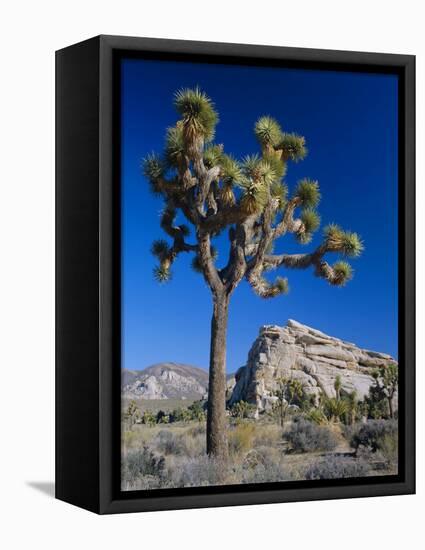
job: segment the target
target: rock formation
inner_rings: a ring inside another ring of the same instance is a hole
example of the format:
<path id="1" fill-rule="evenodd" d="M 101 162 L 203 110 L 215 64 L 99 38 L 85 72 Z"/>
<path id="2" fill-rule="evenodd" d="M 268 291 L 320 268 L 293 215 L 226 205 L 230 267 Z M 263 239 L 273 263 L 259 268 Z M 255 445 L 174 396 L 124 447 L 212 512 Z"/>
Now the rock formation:
<path id="1" fill-rule="evenodd" d="M 149 400 L 156 399 L 168 399 L 172 398 L 183 399 L 200 399 L 204 397 L 207 392 L 208 382 L 208 372 L 202 369 L 192 366 L 169 362 L 156 364 L 140 371 L 123 370 L 122 375 L 122 397 L 130 399 L 140 398 Z"/>
<path id="2" fill-rule="evenodd" d="M 258 411 L 268 410 L 276 399 L 273 394 L 277 387 L 277 380 L 282 377 L 300 380 L 307 394 L 317 397 L 321 394 L 331 397 L 335 396 L 334 382 L 337 375 L 341 377 L 342 391 L 347 393 L 356 390 L 359 399 L 363 399 L 373 382 L 372 371 L 378 367 L 396 361 L 389 355 L 359 348 L 354 344 L 330 336 L 292 320 L 288 320 L 287 325 L 283 327 L 268 325 L 261 327 L 259 335 L 249 352 L 246 366 L 240 368 L 235 375 L 236 383 L 230 398 L 230 404 L 243 400 L 256 405 Z"/>

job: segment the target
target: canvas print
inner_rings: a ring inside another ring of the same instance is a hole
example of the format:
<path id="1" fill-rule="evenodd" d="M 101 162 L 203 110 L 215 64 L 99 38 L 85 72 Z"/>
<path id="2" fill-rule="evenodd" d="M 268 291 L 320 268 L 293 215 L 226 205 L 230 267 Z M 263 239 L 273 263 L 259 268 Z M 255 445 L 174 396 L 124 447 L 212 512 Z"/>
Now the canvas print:
<path id="1" fill-rule="evenodd" d="M 397 76 L 385 74 L 126 58 L 120 60 L 121 222 L 121 490 L 126 491 L 250 484 L 302 482 L 395 475 L 398 471 L 398 337 Z"/>

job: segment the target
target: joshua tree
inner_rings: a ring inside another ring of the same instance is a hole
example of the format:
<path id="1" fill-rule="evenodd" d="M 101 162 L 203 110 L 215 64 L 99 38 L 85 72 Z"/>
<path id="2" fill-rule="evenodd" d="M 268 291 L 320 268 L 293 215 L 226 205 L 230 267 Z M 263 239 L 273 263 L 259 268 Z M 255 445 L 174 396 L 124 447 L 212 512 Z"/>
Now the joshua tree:
<path id="1" fill-rule="evenodd" d="M 348 410 L 348 405 L 346 401 L 340 400 L 336 398 L 329 398 L 325 400 L 324 406 L 324 410 L 325 414 L 330 421 L 331 422 L 335 422 L 340 420 L 343 416 L 347 414 Z"/>
<path id="2" fill-rule="evenodd" d="M 139 409 L 135 401 L 131 400 L 125 413 L 125 419 L 127 420 L 130 431 L 133 427 L 141 418 L 141 414 Z"/>
<path id="3" fill-rule="evenodd" d="M 373 378 L 374 376 L 376 386 L 387 399 L 390 418 L 394 418 L 393 403 L 393 399 L 398 387 L 398 367 L 396 363 L 392 363 L 385 366 L 381 367 L 373 373 Z"/>
<path id="4" fill-rule="evenodd" d="M 288 163 L 302 160 L 307 153 L 304 137 L 291 133 L 284 133 L 276 120 L 268 116 L 261 117 L 255 124 L 254 131 L 260 145 L 260 153 L 248 156 L 240 162 L 224 151 L 224 145 L 213 143 L 218 116 L 212 101 L 204 92 L 197 88 L 178 91 L 173 101 L 180 119 L 166 131 L 165 149 L 162 155 L 151 154 L 143 162 L 144 173 L 151 185 L 152 191 L 163 198 L 164 204 L 160 225 L 171 240 L 171 244 L 161 239 L 153 243 L 152 250 L 159 263 L 153 273 L 159 282 L 170 281 L 172 264 L 181 253 L 194 253 L 193 268 L 202 274 L 212 294 L 213 310 L 212 314 L 207 425 L 207 453 L 217 456 L 227 456 L 227 446 L 225 403 L 226 381 L 226 338 L 229 302 L 231 295 L 244 278 L 261 298 L 272 298 L 288 292 L 287 278 L 267 279 L 264 274 L 279 268 L 294 269 L 312 268 L 316 276 L 323 278 L 332 285 L 342 286 L 352 277 L 352 269 L 346 261 L 338 261 L 331 266 L 324 258 L 327 253 L 339 253 L 347 257 L 359 256 L 363 246 L 357 234 L 345 231 L 333 224 L 325 228 L 323 242 L 312 251 L 300 254 L 273 253 L 273 245 L 286 235 L 291 234 L 302 244 L 309 243 L 321 220 L 315 209 L 320 199 L 318 182 L 302 178 L 289 196 L 284 179 Z M 229 250 L 222 267 L 216 265 L 217 252 L 212 240 L 227 231 Z M 179 222 L 180 215 L 193 227 L 194 239 L 190 244 L 187 240 L 190 232 L 188 225 Z"/>
<path id="5" fill-rule="evenodd" d="M 341 376 L 338 374 L 337 373 L 334 383 L 334 387 L 336 395 L 336 399 L 339 401 L 341 396 L 341 392 L 342 384 Z"/>
<path id="6" fill-rule="evenodd" d="M 348 420 L 350 425 L 353 425 L 355 422 L 357 414 L 359 407 L 357 392 L 354 390 L 353 391 L 349 393 L 347 397 L 348 415 Z"/>
<path id="7" fill-rule="evenodd" d="M 274 408 L 274 412 L 277 412 L 278 419 L 281 427 L 285 426 L 284 425 L 288 407 L 293 404 L 295 399 L 300 400 L 304 393 L 304 389 L 302 383 L 298 380 L 283 377 L 278 379 L 278 385 L 277 389 L 274 393 L 274 396 L 278 398 Z"/>

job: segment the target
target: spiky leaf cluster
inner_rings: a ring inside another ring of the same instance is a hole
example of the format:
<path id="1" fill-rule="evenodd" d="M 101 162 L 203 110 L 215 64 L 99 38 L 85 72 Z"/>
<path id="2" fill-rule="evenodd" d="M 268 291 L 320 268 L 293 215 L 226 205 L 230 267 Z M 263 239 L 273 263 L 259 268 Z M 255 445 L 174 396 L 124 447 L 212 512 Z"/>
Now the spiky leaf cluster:
<path id="1" fill-rule="evenodd" d="M 257 155 L 246 156 L 242 164 L 242 172 L 246 179 L 251 180 L 257 183 L 261 182 L 268 186 L 272 184 L 276 180 L 277 176 L 272 164 L 268 159 L 262 158 Z"/>
<path id="2" fill-rule="evenodd" d="M 358 257 L 364 249 L 364 246 L 360 238 L 357 233 L 342 230 L 337 224 L 330 224 L 324 229 L 324 233 L 328 249 L 331 250 L 338 251 L 349 257 Z"/>
<path id="3" fill-rule="evenodd" d="M 224 185 L 232 185 L 239 182 L 242 177 L 242 171 L 239 162 L 230 155 L 222 155 L 220 163 L 220 171 L 222 180 Z"/>
<path id="4" fill-rule="evenodd" d="M 172 274 L 170 268 L 161 264 L 159 266 L 155 266 L 153 270 L 154 278 L 160 283 L 165 283 L 170 281 L 172 277 Z"/>
<path id="5" fill-rule="evenodd" d="M 318 182 L 305 178 L 299 181 L 296 189 L 295 194 L 300 200 L 301 204 L 304 208 L 313 208 L 317 206 L 320 201 L 321 195 L 320 196 L 319 186 Z"/>
<path id="6" fill-rule="evenodd" d="M 275 146 L 282 140 L 283 134 L 281 128 L 279 124 L 276 120 L 269 116 L 261 116 L 257 121 L 254 128 L 254 132 L 259 142 L 262 146 L 269 145 Z"/>
<path id="7" fill-rule="evenodd" d="M 300 218 L 303 223 L 305 231 L 310 234 L 317 230 L 320 225 L 321 220 L 320 216 L 317 211 L 310 207 L 303 209 Z"/>
<path id="8" fill-rule="evenodd" d="M 163 239 L 158 239 L 153 242 L 151 249 L 151 253 L 156 257 L 160 259 L 160 260 L 166 257 L 169 253 L 169 246 L 167 242 Z"/>
<path id="9" fill-rule="evenodd" d="M 240 205 L 244 212 L 249 215 L 261 211 L 267 203 L 268 198 L 268 194 L 266 186 L 263 181 L 257 182 L 247 178 L 240 182 L 239 186 L 241 187 L 243 194 L 240 203 Z"/>
<path id="10" fill-rule="evenodd" d="M 157 180 L 163 176 L 165 169 L 164 164 L 162 160 L 157 154 L 151 153 L 143 160 L 142 165 L 143 172 L 145 176 L 154 187 Z M 153 189 L 155 192 L 155 187 Z"/>
<path id="11" fill-rule="evenodd" d="M 351 279 L 353 275 L 353 271 L 351 265 L 344 261 L 337 261 L 333 266 L 334 278 L 331 283 L 338 286 L 343 286 Z"/>
<path id="12" fill-rule="evenodd" d="M 168 128 L 166 136 L 165 151 L 165 158 L 168 166 L 173 167 L 178 167 L 183 158 L 185 153 L 184 148 L 184 142 L 183 137 L 182 128 L 178 126 Z"/>
<path id="13" fill-rule="evenodd" d="M 288 190 L 287 186 L 283 183 L 276 181 L 270 187 L 270 192 L 272 197 L 277 200 L 278 204 L 278 209 L 282 211 L 285 207 L 287 202 L 287 198 Z"/>
<path id="14" fill-rule="evenodd" d="M 205 166 L 208 168 L 221 164 L 221 161 L 223 153 L 223 145 L 221 144 L 219 145 L 215 144 L 209 146 L 204 149 L 203 156 Z"/>
<path id="15" fill-rule="evenodd" d="M 289 285 L 288 280 L 287 278 L 277 277 L 275 281 L 274 285 L 278 291 L 279 294 L 287 294 L 289 291 Z"/>
<path id="16" fill-rule="evenodd" d="M 189 134 L 195 134 L 201 136 L 207 142 L 213 139 L 216 125 L 218 121 L 218 115 L 210 98 L 198 87 L 194 89 L 183 89 L 176 92 L 174 102 L 176 109 L 182 118 L 182 122 Z"/>
<path id="17" fill-rule="evenodd" d="M 304 159 L 307 155 L 307 150 L 304 137 L 293 133 L 284 133 L 279 143 L 275 148 L 282 151 L 282 155 L 285 160 L 291 160 L 297 162 Z"/>

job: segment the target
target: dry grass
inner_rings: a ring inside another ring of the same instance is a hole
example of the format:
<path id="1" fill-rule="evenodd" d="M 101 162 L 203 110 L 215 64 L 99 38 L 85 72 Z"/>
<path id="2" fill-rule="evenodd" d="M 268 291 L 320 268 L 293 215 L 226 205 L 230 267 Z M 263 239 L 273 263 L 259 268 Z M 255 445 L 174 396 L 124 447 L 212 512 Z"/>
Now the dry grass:
<path id="1" fill-rule="evenodd" d="M 332 471 L 338 472 L 341 477 L 353 475 L 384 475 L 390 473 L 386 469 L 377 471 L 378 458 L 377 453 L 370 457 L 354 457 L 347 438 L 342 432 L 340 424 L 326 427 L 337 444 L 326 450 L 318 448 L 295 454 L 282 435 L 292 426 L 293 420 L 288 421 L 283 430 L 279 425 L 261 421 L 243 420 L 236 423 L 230 421 L 228 426 L 229 460 L 225 463 L 206 457 L 205 429 L 205 424 L 193 421 L 185 423 L 161 424 L 152 426 L 142 425 L 135 425 L 131 431 L 124 432 L 122 439 L 123 473 L 122 488 L 126 490 L 250 483 L 261 483 L 292 480 L 300 480 L 332 475 Z M 385 441 L 385 451 L 392 450 L 391 442 Z"/>

